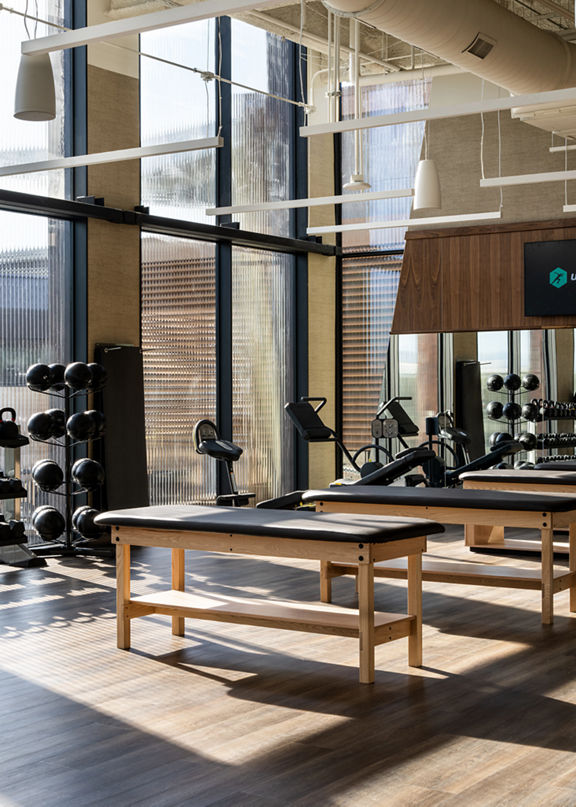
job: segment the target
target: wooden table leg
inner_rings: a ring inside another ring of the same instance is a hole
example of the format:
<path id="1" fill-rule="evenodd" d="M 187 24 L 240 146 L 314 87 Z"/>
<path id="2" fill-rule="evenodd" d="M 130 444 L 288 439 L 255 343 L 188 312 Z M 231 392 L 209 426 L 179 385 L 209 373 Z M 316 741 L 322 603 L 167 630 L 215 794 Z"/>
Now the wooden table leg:
<path id="1" fill-rule="evenodd" d="M 569 570 L 574 573 L 576 573 L 576 523 L 571 523 L 569 527 Z M 576 582 L 573 582 L 570 588 L 570 603 L 569 607 L 571 612 L 576 612 Z"/>
<path id="2" fill-rule="evenodd" d="M 130 544 L 117 544 L 116 549 L 117 602 L 117 647 L 123 649 L 130 649 L 130 620 L 126 613 L 126 606 L 130 599 Z"/>
<path id="3" fill-rule="evenodd" d="M 359 677 L 360 683 L 373 683 L 375 671 L 374 652 L 374 565 L 372 561 L 358 563 L 358 593 L 359 615 L 359 654 L 360 668 Z"/>
<path id="4" fill-rule="evenodd" d="M 548 625 L 553 623 L 553 530 L 549 528 L 541 528 L 541 576 L 542 580 L 541 584 L 542 604 L 542 624 Z"/>
<path id="5" fill-rule="evenodd" d="M 185 549 L 172 548 L 172 581 L 171 585 L 173 590 L 181 591 L 185 590 Z M 185 618 L 178 616 L 172 616 L 172 635 L 184 636 L 185 632 Z"/>
<path id="6" fill-rule="evenodd" d="M 467 524 L 464 528 L 465 532 L 465 545 L 469 547 L 483 547 L 493 543 L 504 543 L 504 527 L 499 526 L 477 525 L 471 525 Z"/>
<path id="7" fill-rule="evenodd" d="M 408 614 L 416 616 L 409 639 L 408 661 L 410 666 L 419 667 L 422 665 L 422 553 L 420 552 L 408 556 L 407 563 L 407 582 Z"/>
<path id="8" fill-rule="evenodd" d="M 322 602 L 330 603 L 332 600 L 332 580 L 329 573 L 331 562 L 322 560 L 320 563 L 320 598 Z"/>

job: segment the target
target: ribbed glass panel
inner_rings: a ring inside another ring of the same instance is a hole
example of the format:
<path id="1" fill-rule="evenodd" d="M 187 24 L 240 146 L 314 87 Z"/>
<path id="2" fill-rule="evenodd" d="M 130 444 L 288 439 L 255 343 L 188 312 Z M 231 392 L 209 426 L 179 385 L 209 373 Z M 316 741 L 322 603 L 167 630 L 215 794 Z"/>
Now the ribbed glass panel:
<path id="1" fill-rule="evenodd" d="M 364 175 L 374 191 L 412 188 L 420 155 L 425 123 L 418 122 L 394 126 L 378 127 L 361 132 L 364 154 Z M 369 86 L 362 88 L 362 108 L 364 117 L 395 113 L 422 108 L 428 105 L 429 88 L 430 82 L 422 80 Z M 370 221 L 391 221 L 410 218 L 411 197 L 342 205 L 342 224 Z M 343 234 L 343 246 L 348 250 L 380 249 L 384 250 L 403 249 L 405 228 L 355 231 Z M 349 181 L 354 167 L 354 133 L 342 133 L 342 144 L 343 184 Z M 344 85 L 342 103 L 344 118 L 354 117 L 354 90 L 352 85 Z"/>
<path id="2" fill-rule="evenodd" d="M 415 444 L 421 443 L 426 439 L 425 430 L 425 418 L 436 415 L 438 408 L 439 393 L 438 386 L 438 334 L 418 334 L 398 336 L 399 395 L 408 396 L 412 399 L 401 403 L 414 422 L 420 428 L 420 436 L 412 438 L 408 438 L 408 442 Z"/>
<path id="3" fill-rule="evenodd" d="M 385 377 L 391 328 L 399 279 L 401 260 L 398 256 L 383 256 L 379 258 L 344 259 L 342 270 L 342 369 L 343 431 L 344 443 L 352 451 L 372 441 L 370 424 L 375 415 L 381 396 L 382 384 Z"/>
<path id="4" fill-rule="evenodd" d="M 289 104 L 261 94 L 232 86 L 232 204 L 237 205 L 253 202 L 280 201 L 290 199 L 290 124 L 292 109 Z M 289 43 L 261 29 L 233 20 L 232 25 L 232 76 L 234 81 L 285 97 L 289 96 L 290 88 L 289 80 L 292 50 Z M 290 215 L 288 210 L 234 214 L 243 229 L 286 236 L 290 234 Z"/>
<path id="5" fill-rule="evenodd" d="M 203 81 L 199 74 L 154 60 L 142 56 L 141 61 L 141 142 L 143 146 L 153 144 L 216 136 L 215 111 L 215 81 Z M 142 159 L 142 204 L 150 206 L 152 214 L 182 219 L 214 222 L 214 218 L 206 217 L 204 210 L 215 205 L 215 150 L 211 149 Z M 141 51 L 201 70 L 214 71 L 214 19 L 141 34 Z"/>
<path id="6" fill-rule="evenodd" d="M 290 291 L 293 257 L 285 255 L 236 248 L 233 252 L 233 440 L 243 447 L 244 453 L 237 465 L 238 488 L 255 492 L 257 501 L 284 493 L 291 489 L 293 477 L 292 452 L 293 429 L 285 416 L 283 405 L 292 398 L 291 344 L 292 298 Z"/>
<path id="7" fill-rule="evenodd" d="M 27 434 L 26 423 L 31 414 L 53 408 L 62 408 L 62 399 L 31 392 L 25 385 L 26 370 L 33 363 L 66 362 L 70 360 L 68 296 L 70 257 L 68 251 L 71 235 L 71 225 L 65 222 L 20 214 L 0 212 L 0 397 L 1 405 L 15 408 L 22 433 Z M 42 458 L 52 458 L 62 464 L 63 452 L 46 444 L 32 442 L 21 449 L 22 479 L 28 490 L 28 498 L 22 501 L 22 515 L 27 520 L 37 505 L 48 503 L 62 509 L 63 498 L 39 492 L 31 482 L 30 474 L 33 463 Z M 40 539 L 32 537 L 33 543 Z"/>
<path id="8" fill-rule="evenodd" d="M 50 54 L 55 83 L 57 118 L 49 122 L 21 121 L 13 117 L 15 88 L 20 59 L 21 41 L 28 38 L 22 17 L 0 12 L 0 63 L 2 67 L 2 80 L 0 84 L 0 108 L 3 112 L 0 130 L 0 165 L 25 163 L 65 156 L 64 71 L 65 58 L 62 50 Z M 65 172 L 61 170 L 0 177 L 0 188 L 30 193 L 61 197 L 66 196 Z M 64 0 L 39 0 L 37 4 L 38 16 L 64 25 Z M 31 37 L 53 34 L 58 30 L 53 27 L 28 21 L 28 27 Z M 6 5 L 23 12 L 27 6 L 36 15 L 36 4 L 28 3 L 23 0 L 14 0 Z"/>
<path id="9" fill-rule="evenodd" d="M 144 234 L 142 240 L 142 342 L 144 357 L 145 408 L 150 494 L 152 504 L 213 502 L 215 495 L 216 462 L 195 453 L 192 438 L 194 423 L 203 418 L 215 419 L 216 405 L 215 312 L 215 249 L 213 245 L 186 239 Z"/>

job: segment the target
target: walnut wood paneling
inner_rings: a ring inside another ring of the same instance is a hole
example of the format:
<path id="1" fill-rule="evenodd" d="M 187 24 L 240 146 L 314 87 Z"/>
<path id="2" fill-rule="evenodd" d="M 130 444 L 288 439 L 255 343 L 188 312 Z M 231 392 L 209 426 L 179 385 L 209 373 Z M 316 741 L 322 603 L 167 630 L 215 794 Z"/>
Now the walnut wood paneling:
<path id="1" fill-rule="evenodd" d="M 441 259 L 442 243 L 437 239 L 428 239 L 415 242 L 415 248 L 409 249 L 408 243 L 404 256 L 392 329 L 392 333 L 412 333 L 437 332 L 442 329 L 442 286 Z"/>
<path id="2" fill-rule="evenodd" d="M 480 331 L 576 327 L 576 316 L 528 317 L 524 316 L 524 244 L 533 241 L 550 241 L 576 238 L 576 220 L 512 223 L 441 230 L 422 230 L 408 233 L 392 332 L 406 333 Z"/>

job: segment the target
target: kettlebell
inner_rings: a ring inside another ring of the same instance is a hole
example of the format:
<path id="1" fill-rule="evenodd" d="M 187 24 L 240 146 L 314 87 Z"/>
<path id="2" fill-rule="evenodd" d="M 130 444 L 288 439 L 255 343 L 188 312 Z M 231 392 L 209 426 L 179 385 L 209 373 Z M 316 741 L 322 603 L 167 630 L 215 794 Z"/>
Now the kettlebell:
<path id="1" fill-rule="evenodd" d="M 16 419 L 16 411 L 10 407 L 5 407 L 0 410 L 0 441 L 10 441 L 18 439 L 20 435 L 18 426 L 15 421 Z M 7 412 L 10 414 L 10 419 L 4 419 L 4 413 Z"/>

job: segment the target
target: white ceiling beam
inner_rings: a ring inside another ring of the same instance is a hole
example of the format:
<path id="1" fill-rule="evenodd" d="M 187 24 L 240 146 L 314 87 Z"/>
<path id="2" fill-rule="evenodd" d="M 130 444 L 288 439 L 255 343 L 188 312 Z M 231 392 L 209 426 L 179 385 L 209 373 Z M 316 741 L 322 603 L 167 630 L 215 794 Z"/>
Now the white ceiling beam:
<path id="1" fill-rule="evenodd" d="M 329 123 L 310 125 L 300 127 L 300 136 L 307 137 L 317 135 L 353 131 L 423 121 L 435 120 L 509 110 L 537 105 L 556 105 L 576 104 L 576 87 L 566 89 L 504 97 L 447 107 L 428 108 L 406 112 L 372 116 Z"/>
<path id="2" fill-rule="evenodd" d="M 412 197 L 414 192 L 412 188 L 395 190 L 367 192 L 334 196 L 312 197 L 301 199 L 282 201 L 266 202 L 206 209 L 205 213 L 210 216 L 237 214 L 249 212 L 269 211 L 312 207 L 319 206 L 370 201 L 383 199 Z"/>
<path id="3" fill-rule="evenodd" d="M 418 227 L 432 225 L 454 224 L 490 220 L 496 220 L 501 218 L 501 210 L 489 212 L 431 217 L 426 217 L 414 219 L 374 222 L 361 222 L 352 224 L 308 227 L 306 231 L 308 235 L 316 235 L 367 230 Z"/>
<path id="4" fill-rule="evenodd" d="M 110 163 L 183 152 L 222 147 L 224 140 L 220 137 L 182 141 L 145 147 L 133 148 L 59 158 L 29 163 L 0 166 L 0 176 L 10 176 L 59 169 L 82 167 L 106 163 Z"/>
<path id="5" fill-rule="evenodd" d="M 484 179 L 480 180 L 480 187 L 485 188 L 494 188 L 534 184 L 549 182 L 553 182 L 568 181 L 576 179 L 576 170 L 563 170 L 565 171 L 547 172 L 504 176 Z"/>
<path id="6" fill-rule="evenodd" d="M 161 11 L 98 24 L 39 38 L 23 41 L 21 47 L 22 54 L 39 54 L 68 49 L 117 38 L 192 22 L 259 8 L 276 7 L 279 0 L 201 0 L 190 5 L 180 6 Z"/>

